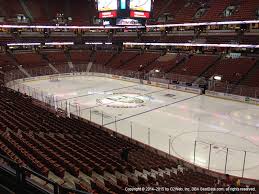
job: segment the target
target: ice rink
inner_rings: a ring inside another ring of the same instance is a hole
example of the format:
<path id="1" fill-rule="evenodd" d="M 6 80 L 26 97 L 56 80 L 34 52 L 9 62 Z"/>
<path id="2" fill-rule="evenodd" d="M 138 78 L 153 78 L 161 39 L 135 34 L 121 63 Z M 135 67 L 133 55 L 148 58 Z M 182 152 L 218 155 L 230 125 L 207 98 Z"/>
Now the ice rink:
<path id="1" fill-rule="evenodd" d="M 23 83 L 28 86 L 55 95 L 58 100 L 57 104 L 64 107 L 65 101 L 73 105 L 70 107 L 80 106 L 80 115 L 85 118 L 105 126 L 111 129 L 157 148 L 177 157 L 206 168 L 219 172 L 224 173 L 225 169 L 228 174 L 242 176 L 242 170 L 244 166 L 244 177 L 256 179 L 259 179 L 259 110 L 258 106 L 189 93 L 166 89 L 124 81 L 101 77 L 88 76 L 65 77 L 58 81 L 42 80 L 30 81 Z M 71 112 L 76 113 L 77 108 L 70 108 Z"/>

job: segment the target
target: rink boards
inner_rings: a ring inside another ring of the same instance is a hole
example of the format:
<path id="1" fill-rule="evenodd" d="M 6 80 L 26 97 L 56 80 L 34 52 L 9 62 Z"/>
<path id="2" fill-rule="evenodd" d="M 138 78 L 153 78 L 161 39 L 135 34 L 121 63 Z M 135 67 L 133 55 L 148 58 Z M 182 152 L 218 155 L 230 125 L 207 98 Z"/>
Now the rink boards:
<path id="1" fill-rule="evenodd" d="M 105 127 L 130 137 L 130 127 L 133 122 L 133 139 L 141 142 L 168 153 L 168 141 L 170 135 L 171 154 L 188 162 L 193 162 L 193 158 L 194 142 L 197 141 L 196 156 L 196 160 L 195 164 L 207 168 L 208 164 L 208 157 L 210 149 L 210 144 L 212 144 L 211 153 L 210 169 L 219 172 L 223 173 L 225 164 L 226 153 L 228 148 L 229 157 L 227 167 L 227 173 L 239 176 L 242 176 L 242 166 L 245 149 L 247 152 L 247 159 L 245 169 L 245 177 L 254 178 L 259 179 L 257 172 L 259 171 L 259 152 L 257 152 L 259 145 L 259 134 L 257 118 L 259 117 L 259 110 L 255 106 L 244 100 L 241 97 L 230 101 L 223 100 L 224 95 L 213 92 L 201 95 L 201 91 L 194 88 L 187 88 L 180 86 L 157 82 L 150 82 L 133 78 L 99 73 L 76 73 L 72 74 L 55 75 L 60 78 L 60 82 L 50 82 L 50 76 L 44 76 L 17 80 L 7 84 L 10 85 L 20 83 L 33 88 L 37 85 L 38 89 L 47 90 L 54 95 L 64 94 L 64 99 L 72 103 L 78 103 L 81 107 L 82 113 L 81 117 L 89 120 L 89 107 L 92 107 L 92 121 L 101 125 L 102 121 L 101 117 L 103 112 Z M 117 103 L 113 103 L 113 107 L 106 104 L 119 99 L 123 101 L 132 101 L 126 95 L 137 93 L 144 95 L 151 95 L 151 100 L 143 99 L 136 99 L 132 107 L 120 106 L 123 104 Z M 93 95 L 86 95 L 93 88 L 97 88 L 97 93 Z M 110 91 L 115 88 L 111 95 L 103 91 Z M 139 100 L 146 100 L 143 107 Z M 117 116 L 117 123 L 114 123 L 114 116 Z M 78 93 L 74 96 L 69 95 L 73 92 Z M 115 96 L 121 92 L 123 96 Z M 150 136 L 148 139 L 148 130 L 150 130 Z M 237 101 L 247 102 L 247 103 L 235 102 Z"/>

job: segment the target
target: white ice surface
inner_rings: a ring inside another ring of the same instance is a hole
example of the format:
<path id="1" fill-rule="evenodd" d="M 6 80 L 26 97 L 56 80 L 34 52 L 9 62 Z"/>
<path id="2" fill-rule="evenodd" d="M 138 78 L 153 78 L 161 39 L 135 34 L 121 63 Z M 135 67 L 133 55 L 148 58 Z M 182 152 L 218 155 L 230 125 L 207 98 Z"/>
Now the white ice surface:
<path id="1" fill-rule="evenodd" d="M 26 85 L 46 92 L 54 95 L 59 99 L 58 104 L 64 106 L 65 99 L 72 104 L 77 103 L 80 107 L 80 112 L 81 116 L 96 122 L 130 137 L 132 127 L 132 134 L 133 138 L 169 153 L 169 142 L 171 142 L 170 149 L 170 153 L 175 156 L 190 162 L 194 162 L 194 145 L 196 140 L 196 145 L 195 164 L 215 171 L 224 173 L 227 149 L 228 153 L 226 172 L 233 175 L 242 176 L 243 163 L 246 150 L 245 171 L 243 176 L 248 178 L 259 179 L 259 110 L 258 106 L 226 100 L 200 95 L 171 90 L 101 77 L 82 76 L 62 78 L 59 82 L 52 82 L 48 80 L 41 80 L 25 82 Z M 113 100 L 122 98 L 124 102 L 128 100 L 136 102 L 135 107 L 125 108 L 128 104 L 119 103 Z M 134 99 L 127 99 L 127 94 L 135 94 Z M 76 113 L 76 106 L 71 106 L 70 111 Z M 209 152 L 211 146 L 210 166 L 209 163 Z"/>

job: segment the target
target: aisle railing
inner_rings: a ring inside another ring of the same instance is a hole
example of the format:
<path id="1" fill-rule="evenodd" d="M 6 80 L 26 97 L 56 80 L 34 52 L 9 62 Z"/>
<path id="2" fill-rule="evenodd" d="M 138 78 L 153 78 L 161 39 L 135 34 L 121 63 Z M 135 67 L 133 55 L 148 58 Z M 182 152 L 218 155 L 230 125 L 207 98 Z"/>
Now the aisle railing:
<path id="1" fill-rule="evenodd" d="M 26 167 L 18 165 L 15 161 L 12 160 L 1 154 L 0 153 L 0 158 L 1 162 L 0 167 L 0 171 L 5 173 L 2 173 L 0 179 L 5 179 L 9 181 L 13 180 L 15 182 L 9 182 L 3 181 L 2 184 L 7 183 L 5 184 L 15 185 L 15 187 L 10 189 L 13 191 L 17 194 L 23 194 L 30 189 L 33 191 L 35 191 L 40 194 L 46 193 L 53 194 L 89 194 L 88 192 L 82 191 L 77 190 L 61 186 L 57 183 L 38 173 Z M 15 177 L 12 180 L 11 177 Z M 33 175 L 33 179 L 31 178 Z M 12 169 L 11 171 L 9 170 Z"/>

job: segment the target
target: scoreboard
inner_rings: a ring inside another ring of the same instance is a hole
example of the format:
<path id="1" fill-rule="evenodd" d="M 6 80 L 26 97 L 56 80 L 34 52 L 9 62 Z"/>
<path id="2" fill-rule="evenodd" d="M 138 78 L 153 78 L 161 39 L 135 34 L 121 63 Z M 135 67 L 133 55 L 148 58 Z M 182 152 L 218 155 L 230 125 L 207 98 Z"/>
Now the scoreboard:
<path id="1" fill-rule="evenodd" d="M 133 10 L 141 11 L 150 12 L 151 10 L 151 0 L 130 0 L 130 9 Z"/>
<path id="2" fill-rule="evenodd" d="M 99 12 L 108 11 L 116 10 L 118 9 L 118 5 L 117 0 L 98 0 L 97 4 L 98 10 Z"/>
<path id="3" fill-rule="evenodd" d="M 152 14 L 153 8 L 153 1 L 155 0 L 96 0 L 97 7 L 98 11 L 99 19 L 103 19 L 113 21 L 120 21 L 120 26 L 123 20 L 128 22 L 125 23 L 137 23 L 134 21 L 138 20 L 142 20 L 142 22 L 150 18 Z M 133 19 L 131 20 L 135 22 L 129 22 L 129 19 Z"/>

